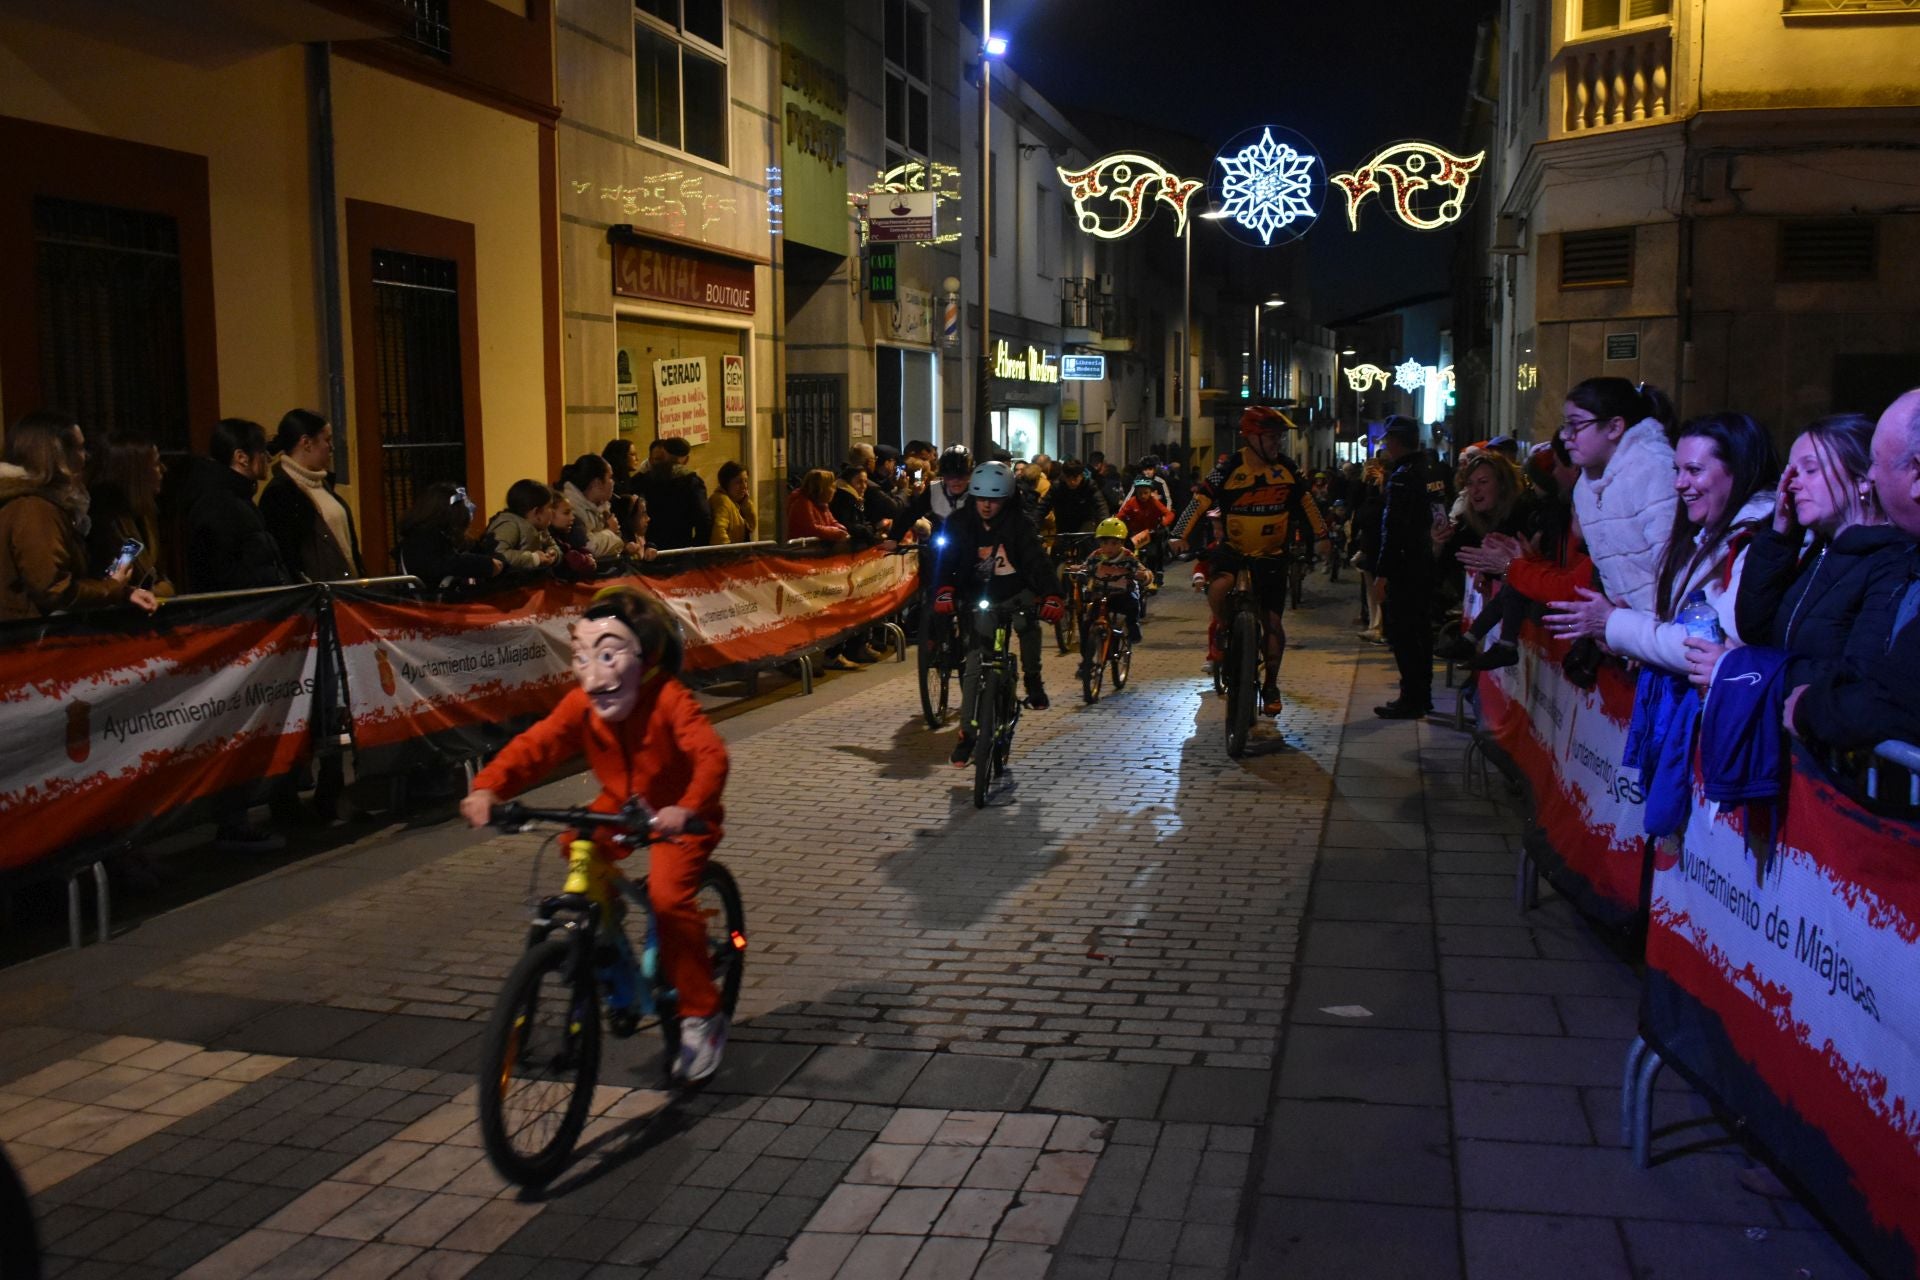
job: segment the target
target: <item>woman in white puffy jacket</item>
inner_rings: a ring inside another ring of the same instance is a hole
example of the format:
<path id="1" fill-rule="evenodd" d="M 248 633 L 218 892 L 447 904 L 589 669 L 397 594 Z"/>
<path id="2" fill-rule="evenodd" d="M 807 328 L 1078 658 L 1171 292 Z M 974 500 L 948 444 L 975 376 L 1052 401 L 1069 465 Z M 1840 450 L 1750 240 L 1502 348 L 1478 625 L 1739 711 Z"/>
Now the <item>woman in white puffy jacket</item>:
<path id="1" fill-rule="evenodd" d="M 1603 592 L 1612 599 L 1641 611 L 1654 608 L 1655 567 L 1674 519 L 1675 498 L 1672 485 L 1674 456 L 1666 424 L 1672 421 L 1672 406 L 1660 390 L 1612 376 L 1584 380 L 1568 393 L 1563 408 L 1562 436 L 1572 463 L 1582 471 L 1574 492 L 1574 510 Z"/>
<path id="2" fill-rule="evenodd" d="M 1565 639 L 1594 636 L 1615 652 L 1679 675 L 1687 674 L 1686 629 L 1674 618 L 1693 591 L 1701 591 L 1716 612 L 1729 643 L 1741 644 L 1733 613 L 1751 531 L 1771 519 L 1779 463 L 1768 433 L 1744 413 L 1721 413 L 1688 421 L 1675 445 L 1670 487 L 1676 505 L 1669 534 L 1645 566 L 1652 583 L 1651 608 L 1622 607 L 1597 591 L 1581 588 L 1579 600 L 1551 606 L 1546 621 L 1549 631 Z"/>

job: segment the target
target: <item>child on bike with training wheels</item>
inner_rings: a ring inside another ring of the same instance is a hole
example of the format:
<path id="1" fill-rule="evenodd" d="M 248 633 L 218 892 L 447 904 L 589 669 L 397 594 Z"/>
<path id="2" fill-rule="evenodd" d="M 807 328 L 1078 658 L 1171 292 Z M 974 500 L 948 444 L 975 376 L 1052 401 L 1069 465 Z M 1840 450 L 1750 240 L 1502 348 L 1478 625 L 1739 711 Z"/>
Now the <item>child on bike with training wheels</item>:
<path id="1" fill-rule="evenodd" d="M 629 587 L 612 587 L 598 593 L 572 630 L 572 665 L 578 684 L 546 718 L 514 739 L 475 778 L 460 811 L 473 827 L 486 826 L 492 806 L 535 783 L 582 750 L 602 788 L 589 807 L 598 812 L 616 812 L 633 796 L 655 811 L 646 884 L 658 927 L 662 971 L 679 994 L 680 1050 L 672 1075 L 690 1084 L 706 1080 L 718 1068 L 727 1030 L 696 899 L 703 871 L 721 837 L 722 796 L 729 768 L 728 751 L 688 689 L 677 680 L 684 648 L 677 622 L 659 601 Z M 607 843 L 601 850 L 608 859 L 624 859 L 627 851 Z"/>
<path id="2" fill-rule="evenodd" d="M 1089 604 L 1104 598 L 1110 612 L 1126 619 L 1128 639 L 1135 643 L 1141 639 L 1140 620 L 1143 587 L 1152 582 L 1152 573 L 1133 550 L 1125 523 L 1116 517 L 1109 517 L 1098 525 L 1096 548 L 1086 556 L 1079 567 L 1087 576 L 1087 599 Z M 1093 631 L 1083 627 L 1081 637 L 1082 660 L 1076 676 L 1083 680 L 1088 676 L 1098 640 Z"/>
<path id="3" fill-rule="evenodd" d="M 1060 581 L 1035 529 L 1019 508 L 1014 470 L 1003 462 L 984 462 L 973 470 L 969 484 L 970 503 L 947 520 L 943 531 L 949 543 L 939 565 L 933 607 L 937 613 L 953 615 L 963 594 L 970 602 L 983 593 L 994 605 L 1016 605 L 1024 616 L 1016 633 L 1028 707 L 1044 711 L 1050 704 L 1042 681 L 1040 624 L 1058 621 L 1064 608 Z M 981 658 L 977 645 L 970 646 L 964 678 L 960 736 L 950 756 L 952 764 L 963 767 L 970 760 L 974 742 L 974 688 Z M 962 628 L 971 637 L 972 627 Z"/>

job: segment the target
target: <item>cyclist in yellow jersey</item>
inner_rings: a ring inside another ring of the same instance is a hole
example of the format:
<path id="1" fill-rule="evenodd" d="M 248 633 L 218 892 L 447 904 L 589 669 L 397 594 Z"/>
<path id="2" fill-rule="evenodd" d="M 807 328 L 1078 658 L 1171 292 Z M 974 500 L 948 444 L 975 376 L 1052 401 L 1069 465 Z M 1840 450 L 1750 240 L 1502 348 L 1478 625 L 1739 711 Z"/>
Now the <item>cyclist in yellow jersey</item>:
<path id="1" fill-rule="evenodd" d="M 1202 511 L 1217 505 L 1225 532 L 1209 558 L 1208 602 L 1223 636 L 1227 598 L 1240 567 L 1251 569 L 1254 595 L 1264 615 L 1264 678 L 1261 693 L 1264 714 L 1277 716 L 1283 708 L 1277 681 L 1286 643 L 1282 618 L 1287 599 L 1289 550 L 1299 519 L 1311 528 L 1320 554 L 1330 554 L 1327 529 L 1317 505 L 1311 502 L 1297 466 L 1284 452 L 1284 432 L 1294 427 L 1282 412 L 1258 405 L 1243 412 L 1239 427 L 1248 444 L 1226 458 L 1207 479 L 1195 486 L 1193 499 L 1173 527 L 1174 551 L 1178 553 Z M 1210 660 L 1219 662 L 1220 654 L 1209 653 Z"/>

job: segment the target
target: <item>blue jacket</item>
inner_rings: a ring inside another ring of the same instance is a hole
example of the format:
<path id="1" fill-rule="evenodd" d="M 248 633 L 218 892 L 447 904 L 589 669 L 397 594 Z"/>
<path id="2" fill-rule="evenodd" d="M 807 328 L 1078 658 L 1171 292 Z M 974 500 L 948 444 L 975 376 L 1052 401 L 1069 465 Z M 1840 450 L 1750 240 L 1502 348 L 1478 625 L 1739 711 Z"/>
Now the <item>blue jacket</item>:
<path id="1" fill-rule="evenodd" d="M 1791 756 L 1782 719 L 1791 655 L 1784 650 L 1764 647 L 1738 647 L 1728 651 L 1718 664 L 1701 722 L 1700 747 L 1705 798 L 1723 804 L 1779 800 L 1785 793 Z"/>
<path id="2" fill-rule="evenodd" d="M 1645 797 L 1643 814 L 1645 834 L 1656 837 L 1677 834 L 1685 827 L 1691 804 L 1691 750 L 1701 702 L 1685 678 L 1647 664 L 1642 667 L 1623 753 L 1623 766 L 1640 770 L 1641 787 Z"/>

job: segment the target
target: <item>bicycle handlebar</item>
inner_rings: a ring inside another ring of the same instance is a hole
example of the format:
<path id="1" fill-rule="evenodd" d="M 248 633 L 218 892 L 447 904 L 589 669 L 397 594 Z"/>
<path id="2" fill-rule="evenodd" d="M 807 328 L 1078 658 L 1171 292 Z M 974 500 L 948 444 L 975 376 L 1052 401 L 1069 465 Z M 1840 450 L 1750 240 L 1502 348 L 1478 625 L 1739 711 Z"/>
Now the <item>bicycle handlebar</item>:
<path id="1" fill-rule="evenodd" d="M 638 840 L 650 837 L 655 814 L 651 807 L 636 797 L 619 810 L 610 813 L 581 808 L 544 809 L 527 806 L 515 800 L 492 806 L 489 813 L 489 824 L 506 831 L 517 832 L 542 824 L 566 827 L 618 827 L 622 833 Z M 696 818 L 687 823 L 687 834 L 704 834 L 710 829 L 704 821 Z"/>

